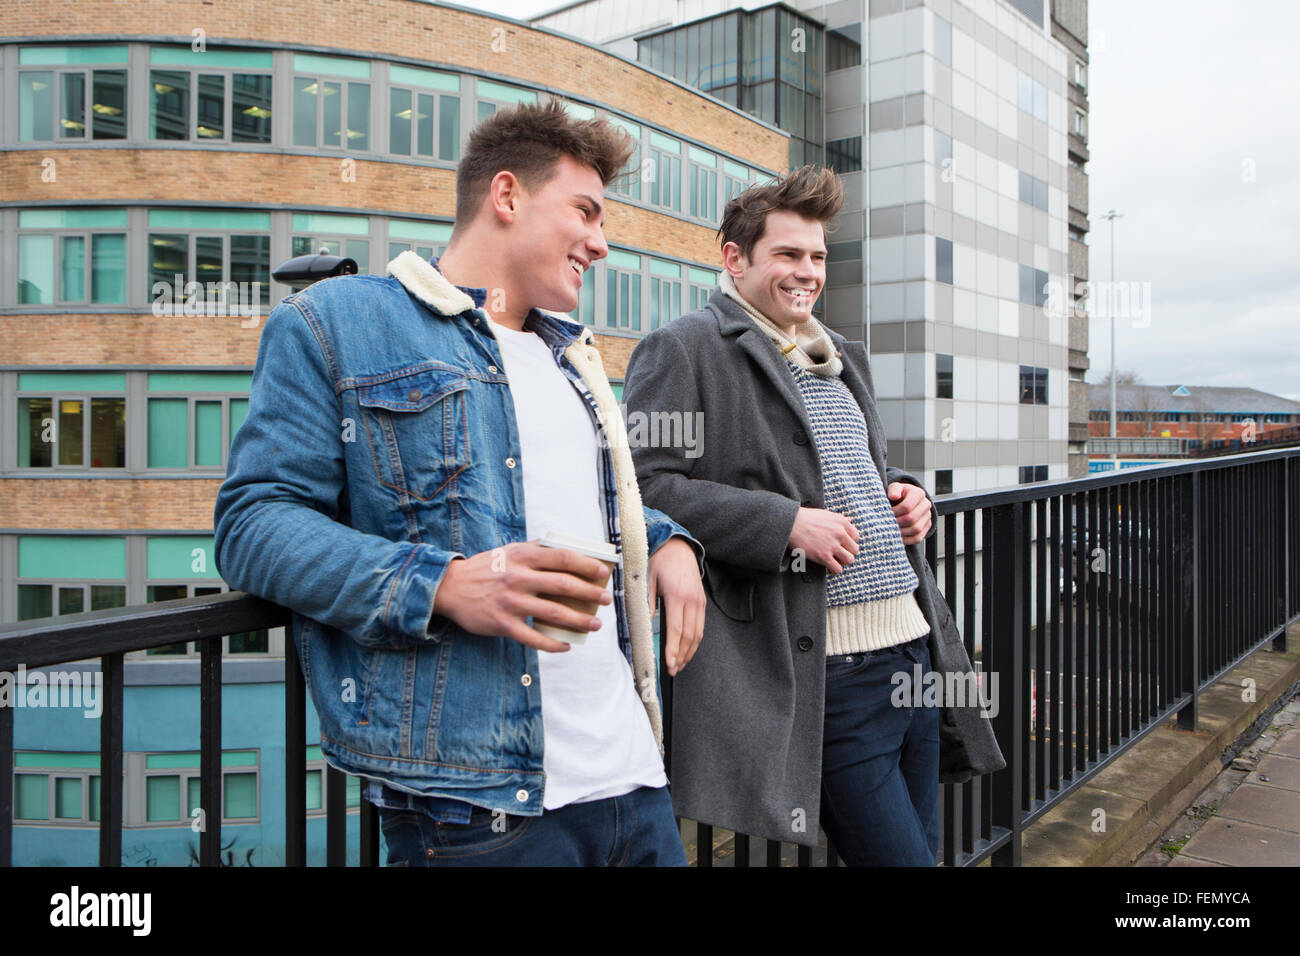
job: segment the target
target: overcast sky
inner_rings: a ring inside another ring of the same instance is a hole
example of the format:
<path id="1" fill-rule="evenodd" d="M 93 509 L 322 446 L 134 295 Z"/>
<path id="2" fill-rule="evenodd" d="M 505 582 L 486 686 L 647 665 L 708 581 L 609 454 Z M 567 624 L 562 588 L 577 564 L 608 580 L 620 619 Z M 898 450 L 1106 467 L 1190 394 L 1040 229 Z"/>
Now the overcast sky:
<path id="1" fill-rule="evenodd" d="M 1138 301 L 1150 303 L 1149 317 L 1131 315 L 1117 320 L 1117 364 L 1149 383 L 1254 387 L 1300 400 L 1300 82 L 1292 56 L 1300 27 L 1300 4 L 1284 0 L 1090 0 L 1090 213 L 1095 217 L 1113 208 L 1124 214 L 1115 224 L 1116 282 L 1137 283 Z M 1089 381 L 1099 381 L 1111 367 L 1109 319 L 1091 321 Z M 461 4 L 522 19 L 557 6 L 556 0 L 461 0 Z M 1100 220 L 1090 235 L 1092 280 L 1110 278 L 1110 225 Z"/>

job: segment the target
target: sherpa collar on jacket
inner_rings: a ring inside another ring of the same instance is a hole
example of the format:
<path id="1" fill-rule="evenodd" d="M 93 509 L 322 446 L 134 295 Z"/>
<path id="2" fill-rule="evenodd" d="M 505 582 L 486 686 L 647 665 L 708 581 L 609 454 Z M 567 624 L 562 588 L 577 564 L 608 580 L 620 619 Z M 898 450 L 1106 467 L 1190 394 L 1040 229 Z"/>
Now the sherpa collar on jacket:
<path id="1" fill-rule="evenodd" d="M 591 330 L 556 313 L 536 310 L 531 314 L 539 317 L 538 333 L 548 339 L 542 327 L 571 341 L 562 353 L 577 372 L 596 403 L 599 419 L 605 430 L 613 465 L 619 505 L 618 521 L 623 561 L 624 604 L 633 658 L 635 687 L 645 706 L 656 741 L 663 750 L 662 722 L 657 694 L 644 692 L 648 688 L 657 686 L 657 668 L 653 646 L 648 595 L 648 543 L 642 502 L 621 410 L 609 384 Z M 388 270 L 409 293 L 444 318 L 476 310 L 475 301 L 418 254 L 407 249 L 389 263 Z"/>

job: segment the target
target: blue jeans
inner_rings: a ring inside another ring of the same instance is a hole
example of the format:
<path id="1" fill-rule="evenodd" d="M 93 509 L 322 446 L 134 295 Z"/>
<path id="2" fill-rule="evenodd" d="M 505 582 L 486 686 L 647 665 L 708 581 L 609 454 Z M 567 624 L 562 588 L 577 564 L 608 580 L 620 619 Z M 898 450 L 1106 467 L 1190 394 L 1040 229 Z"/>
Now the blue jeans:
<path id="1" fill-rule="evenodd" d="M 931 670 L 927 635 L 913 641 L 874 652 L 827 658 L 820 824 L 848 866 L 935 866 L 938 845 L 939 712 L 936 706 L 913 706 L 914 665 L 919 663 L 922 675 Z M 899 683 L 891 678 L 900 671 L 908 676 L 903 706 L 895 706 L 891 699 Z"/>
<path id="2" fill-rule="evenodd" d="M 387 866 L 686 866 L 686 859 L 667 788 L 643 787 L 618 797 L 568 805 L 536 816 L 517 816 L 475 807 L 467 824 L 441 823 L 418 811 L 380 809 L 382 832 L 388 847 Z"/>

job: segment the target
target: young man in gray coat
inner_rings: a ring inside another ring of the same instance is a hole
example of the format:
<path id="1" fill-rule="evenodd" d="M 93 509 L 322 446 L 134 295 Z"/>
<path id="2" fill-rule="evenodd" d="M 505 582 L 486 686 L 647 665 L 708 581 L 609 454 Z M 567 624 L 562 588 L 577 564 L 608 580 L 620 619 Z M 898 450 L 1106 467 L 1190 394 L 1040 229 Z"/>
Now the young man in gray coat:
<path id="1" fill-rule="evenodd" d="M 823 328 L 811 312 L 825 282 L 825 227 L 842 205 L 842 184 L 831 170 L 805 167 L 774 183 L 753 188 L 728 202 L 720 229 L 724 271 L 706 306 L 652 333 L 637 347 L 628 365 L 625 393 L 630 420 L 639 411 L 650 421 L 692 423 L 703 445 L 631 439 L 644 501 L 690 528 L 706 550 L 707 607 L 704 638 L 693 664 L 673 684 L 672 776 L 675 811 L 682 816 L 775 840 L 815 845 L 819 823 L 849 865 L 935 865 L 938 842 L 938 785 L 1001 769 L 1005 763 L 977 701 L 931 703 L 897 690 L 918 673 L 969 672 L 971 665 L 919 544 L 933 529 L 932 505 L 916 479 L 886 464 L 886 442 L 876 410 L 865 348 Z"/>

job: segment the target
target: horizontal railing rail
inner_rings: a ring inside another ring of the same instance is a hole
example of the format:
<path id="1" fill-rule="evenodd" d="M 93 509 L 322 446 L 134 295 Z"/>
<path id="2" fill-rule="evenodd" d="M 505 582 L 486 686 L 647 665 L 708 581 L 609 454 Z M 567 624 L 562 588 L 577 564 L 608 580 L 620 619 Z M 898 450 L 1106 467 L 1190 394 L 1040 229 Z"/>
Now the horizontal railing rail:
<path id="1" fill-rule="evenodd" d="M 948 865 L 1019 864 L 1023 829 L 1160 725 L 1174 716 L 1183 728 L 1196 727 L 1199 694 L 1265 642 L 1284 647 L 1286 627 L 1300 616 L 1300 448 L 1186 462 L 937 498 L 938 527 L 924 550 L 971 657 L 985 677 L 983 699 L 1008 766 L 1002 771 L 941 788 L 941 860 Z M 100 737 L 99 863 L 116 867 L 122 862 L 124 654 L 183 641 L 200 643 L 200 807 L 221 807 L 221 640 L 224 635 L 290 625 L 291 612 L 248 594 L 228 593 L 0 626 L 0 672 L 99 658 L 104 682 Z M 306 690 L 293 641 L 284 641 L 286 864 L 306 865 Z M 698 865 L 836 864 L 834 846 L 822 850 L 721 833 L 702 822 L 694 825 Z M 326 768 L 326 863 L 344 866 L 348 858 L 346 774 Z M 378 810 L 361 798 L 359 862 L 379 865 Z M 14 710 L 0 706 L 0 779 L 14 781 Z M 13 785 L 0 786 L 0 864 L 12 862 Z M 200 832 L 199 865 L 220 865 L 221 814 L 213 813 Z M 672 680 L 662 672 L 666 739 L 671 740 Z"/>

